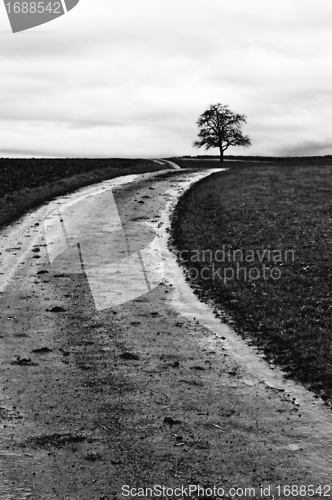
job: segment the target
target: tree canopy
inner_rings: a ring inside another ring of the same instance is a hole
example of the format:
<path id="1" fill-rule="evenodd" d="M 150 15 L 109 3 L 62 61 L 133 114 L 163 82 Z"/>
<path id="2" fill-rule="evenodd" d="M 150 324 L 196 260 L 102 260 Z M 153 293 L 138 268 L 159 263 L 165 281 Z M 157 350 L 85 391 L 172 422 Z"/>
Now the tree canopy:
<path id="1" fill-rule="evenodd" d="M 251 141 L 249 136 L 243 135 L 241 128 L 247 121 L 246 115 L 232 112 L 227 105 L 223 105 L 219 103 L 214 105 L 210 105 L 208 109 L 201 114 L 196 124 L 200 130 L 198 134 L 199 140 L 194 141 L 193 146 L 199 148 L 203 147 L 207 150 L 211 148 L 219 148 L 220 152 L 220 161 L 223 161 L 223 152 L 231 146 L 236 146 L 251 147 Z"/>

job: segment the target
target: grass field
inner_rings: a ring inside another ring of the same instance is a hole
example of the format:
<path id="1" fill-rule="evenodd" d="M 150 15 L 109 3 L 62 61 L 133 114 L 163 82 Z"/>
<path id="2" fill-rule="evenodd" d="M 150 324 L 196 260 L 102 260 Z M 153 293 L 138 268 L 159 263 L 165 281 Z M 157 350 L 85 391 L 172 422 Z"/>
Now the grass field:
<path id="1" fill-rule="evenodd" d="M 216 311 L 225 321 L 229 321 L 241 335 L 260 347 L 269 361 L 279 364 L 288 376 L 303 383 L 328 403 L 332 397 L 332 160 L 326 158 L 324 162 L 307 159 L 295 161 L 252 163 L 223 163 L 229 170 L 215 174 L 193 186 L 179 201 L 172 222 L 172 236 L 179 260 L 187 268 L 187 275 L 199 296 L 215 305 Z M 181 166 L 211 167 L 211 161 L 188 161 L 176 160 Z"/>
<path id="2" fill-rule="evenodd" d="M 51 199 L 84 186 L 119 176 L 161 170 L 163 166 L 150 160 L 113 159 L 5 159 L 0 159 L 0 227 L 12 222 L 29 210 L 34 208 Z"/>

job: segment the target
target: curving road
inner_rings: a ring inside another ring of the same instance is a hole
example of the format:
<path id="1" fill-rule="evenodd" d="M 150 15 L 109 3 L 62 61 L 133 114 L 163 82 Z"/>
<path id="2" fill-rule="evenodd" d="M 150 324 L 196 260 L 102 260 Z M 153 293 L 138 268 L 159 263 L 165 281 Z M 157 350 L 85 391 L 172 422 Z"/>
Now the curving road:
<path id="1" fill-rule="evenodd" d="M 6 499 L 83 499 L 120 498 L 123 485 L 142 486 L 164 485 L 170 487 L 193 484 L 222 487 L 226 497 L 231 487 L 255 487 L 255 498 L 260 498 L 259 484 L 263 483 L 275 493 L 278 484 L 329 484 L 331 468 L 331 416 L 308 392 L 284 379 L 277 369 L 271 370 L 260 357 L 212 314 L 193 294 L 167 245 L 169 215 L 181 192 L 210 172 L 172 170 L 114 179 L 53 201 L 2 233 L 1 306 L 1 450 L 0 497 Z"/>

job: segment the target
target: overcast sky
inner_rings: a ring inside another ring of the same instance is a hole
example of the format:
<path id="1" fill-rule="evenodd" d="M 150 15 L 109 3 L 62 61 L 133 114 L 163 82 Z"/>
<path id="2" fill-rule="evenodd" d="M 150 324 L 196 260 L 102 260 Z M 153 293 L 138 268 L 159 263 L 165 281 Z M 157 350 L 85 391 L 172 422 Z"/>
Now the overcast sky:
<path id="1" fill-rule="evenodd" d="M 324 0 L 199 0 L 80 0 L 79 4 L 65 15 L 49 23 L 25 32 L 12 34 L 4 5 L 0 3 L 0 156 L 129 157 L 156 157 L 204 153 L 191 147 L 197 135 L 196 120 L 209 104 L 217 103 L 228 104 L 233 111 L 246 114 L 249 120 L 243 131 L 251 137 L 253 145 L 250 149 L 236 148 L 227 150 L 232 154 L 283 155 L 332 154 L 332 0 Z"/>

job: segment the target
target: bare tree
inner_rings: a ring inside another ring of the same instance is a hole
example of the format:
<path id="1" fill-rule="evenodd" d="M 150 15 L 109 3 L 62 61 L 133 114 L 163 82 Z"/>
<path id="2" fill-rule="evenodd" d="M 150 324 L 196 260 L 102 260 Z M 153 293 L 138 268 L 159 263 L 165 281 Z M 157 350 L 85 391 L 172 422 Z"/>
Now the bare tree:
<path id="1" fill-rule="evenodd" d="M 199 148 L 203 147 L 207 150 L 211 148 L 219 148 L 220 152 L 220 160 L 222 163 L 224 151 L 230 146 L 236 146 L 251 147 L 251 141 L 248 136 L 243 135 L 241 129 L 247 118 L 245 114 L 238 114 L 231 111 L 228 106 L 219 103 L 211 106 L 203 113 L 199 117 L 197 124 L 200 129 L 198 135 L 199 139 L 193 143 L 193 146 Z"/>

